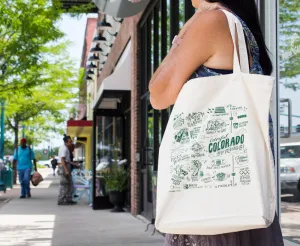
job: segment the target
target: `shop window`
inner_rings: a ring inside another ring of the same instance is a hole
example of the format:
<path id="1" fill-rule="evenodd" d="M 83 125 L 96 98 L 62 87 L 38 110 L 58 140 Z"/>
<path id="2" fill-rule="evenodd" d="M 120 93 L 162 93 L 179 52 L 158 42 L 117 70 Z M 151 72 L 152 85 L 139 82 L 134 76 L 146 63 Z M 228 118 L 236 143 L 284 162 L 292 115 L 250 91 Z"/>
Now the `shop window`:
<path id="1" fill-rule="evenodd" d="M 109 170 L 113 162 L 117 162 L 123 159 L 123 119 L 120 117 L 111 117 L 97 116 L 96 119 L 96 163 L 95 161 L 96 167 L 96 196 L 105 196 L 106 194 L 104 187 L 104 182 L 102 172 L 106 170 Z"/>

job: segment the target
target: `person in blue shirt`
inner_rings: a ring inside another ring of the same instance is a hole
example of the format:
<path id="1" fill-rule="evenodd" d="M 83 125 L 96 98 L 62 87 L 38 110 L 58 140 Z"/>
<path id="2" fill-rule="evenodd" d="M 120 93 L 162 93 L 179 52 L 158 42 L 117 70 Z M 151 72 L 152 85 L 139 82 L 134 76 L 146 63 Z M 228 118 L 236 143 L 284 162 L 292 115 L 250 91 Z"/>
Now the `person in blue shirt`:
<path id="1" fill-rule="evenodd" d="M 14 166 L 17 162 L 17 168 L 19 179 L 20 185 L 21 183 L 21 194 L 20 198 L 26 198 L 26 195 L 29 199 L 31 197 L 30 188 L 30 183 L 32 167 L 32 160 L 34 163 L 34 168 L 37 172 L 37 168 L 36 161 L 34 153 L 30 147 L 26 145 L 27 140 L 24 137 L 20 142 L 20 146 L 15 149 L 14 156 Z"/>

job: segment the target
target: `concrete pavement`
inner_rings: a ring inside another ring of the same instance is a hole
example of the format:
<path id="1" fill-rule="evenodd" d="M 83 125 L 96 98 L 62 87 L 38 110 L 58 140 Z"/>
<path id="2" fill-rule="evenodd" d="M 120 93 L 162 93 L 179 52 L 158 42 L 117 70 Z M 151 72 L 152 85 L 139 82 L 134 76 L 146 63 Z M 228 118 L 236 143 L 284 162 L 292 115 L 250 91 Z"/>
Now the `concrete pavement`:
<path id="1" fill-rule="evenodd" d="M 299 246 L 300 242 L 300 203 L 282 202 L 281 205 L 281 226 L 284 237 L 288 240 L 290 240 L 298 244 Z"/>
<path id="2" fill-rule="evenodd" d="M 19 186 L 10 192 L 14 192 L 14 197 L 10 200 L 9 198 L 0 208 L 0 246 L 69 246 L 74 245 L 87 246 L 97 246 L 101 245 L 106 246 L 163 246 L 163 237 L 157 233 L 151 237 L 152 230 L 145 232 L 146 224 L 127 213 L 111 213 L 106 210 L 93 211 L 88 205 L 87 201 L 83 199 L 78 205 L 72 206 L 57 206 L 58 182 L 58 178 L 51 177 L 51 169 L 45 169 L 41 171 L 45 179 L 41 185 L 32 189 L 32 199 L 19 199 Z"/>

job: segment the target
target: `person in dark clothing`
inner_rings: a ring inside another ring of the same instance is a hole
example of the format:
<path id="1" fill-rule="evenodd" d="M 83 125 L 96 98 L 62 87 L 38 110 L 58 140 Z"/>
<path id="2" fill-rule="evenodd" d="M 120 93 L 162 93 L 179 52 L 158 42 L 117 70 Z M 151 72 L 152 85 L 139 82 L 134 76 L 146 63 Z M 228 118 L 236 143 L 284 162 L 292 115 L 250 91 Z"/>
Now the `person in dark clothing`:
<path id="1" fill-rule="evenodd" d="M 55 176 L 55 171 L 58 164 L 57 160 L 54 155 L 53 158 L 51 161 L 51 163 L 53 171 L 53 176 Z"/>
<path id="2" fill-rule="evenodd" d="M 177 36 L 175 36 L 172 47 L 164 60 L 154 74 L 149 83 L 150 101 L 153 108 L 157 110 L 163 110 L 168 108 L 175 103 L 182 88 L 189 79 L 204 77 L 220 76 L 233 73 L 233 66 L 234 46 L 228 23 L 226 16 L 222 10 L 227 10 L 233 14 L 240 20 L 248 47 L 250 70 L 251 74 L 271 75 L 272 71 L 272 63 L 267 51 L 259 20 L 259 16 L 255 0 L 191 0 L 192 4 L 197 10 L 191 19 L 186 23 Z M 195 235 L 173 234 L 167 233 L 165 239 L 165 246 L 184 246 L 188 245 L 193 246 L 283 246 L 284 244 L 278 216 L 276 215 L 273 222 L 268 228 L 264 228 L 214 235 Z M 274 154 L 274 138 L 272 118 L 269 116 L 269 132 L 270 144 Z M 199 98 L 199 100 L 207 100 L 207 98 Z M 178 196 L 178 199 L 183 199 L 183 196 Z M 169 202 L 177 202 L 175 199 Z M 190 223 L 197 223 L 194 220 Z M 201 203 L 198 208 L 201 209 Z M 219 208 L 222 209 L 222 203 Z"/>
<path id="3" fill-rule="evenodd" d="M 73 143 L 69 146 L 70 158 L 70 164 L 71 174 L 73 170 L 80 167 L 80 164 L 76 162 L 74 162 L 74 155 L 73 153 L 75 149 L 75 144 Z M 73 192 L 73 197 L 76 198 L 79 196 L 76 194 L 76 190 L 74 187 Z"/>
<path id="4" fill-rule="evenodd" d="M 80 164 L 78 162 L 74 162 L 74 155 L 73 153 L 75 149 L 75 145 L 73 142 L 69 148 L 70 154 L 70 155 L 71 172 L 75 169 L 80 167 Z"/>

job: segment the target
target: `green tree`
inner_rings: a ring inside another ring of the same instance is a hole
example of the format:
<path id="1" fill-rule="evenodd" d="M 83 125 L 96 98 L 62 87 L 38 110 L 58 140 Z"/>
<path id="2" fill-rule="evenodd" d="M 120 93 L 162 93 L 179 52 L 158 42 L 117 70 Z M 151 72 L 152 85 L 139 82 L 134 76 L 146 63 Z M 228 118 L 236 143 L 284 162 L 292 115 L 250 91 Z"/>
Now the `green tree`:
<path id="1" fill-rule="evenodd" d="M 0 93 L 15 90 L 23 90 L 29 87 L 39 84 L 40 80 L 24 79 L 19 78 L 36 74 L 38 70 L 43 69 L 48 66 L 48 61 L 44 59 L 47 54 L 53 55 L 52 50 L 45 47 L 62 38 L 64 35 L 56 24 L 60 19 L 62 12 L 60 9 L 54 8 L 52 4 L 47 0 L 2 0 L 0 3 L 0 75 Z"/>
<path id="2" fill-rule="evenodd" d="M 38 144 L 42 140 L 47 137 L 47 132 L 52 131 L 52 132 L 61 130 L 61 125 L 68 117 L 68 110 L 76 99 L 76 93 L 79 93 L 76 89 L 78 81 L 71 62 L 66 57 L 59 62 L 50 65 L 42 71 L 36 71 L 37 75 L 33 69 L 31 76 L 21 76 L 25 81 L 21 82 L 25 84 L 30 84 L 38 75 L 40 78 L 41 84 L 25 91 L 16 93 L 10 92 L 6 95 L 6 118 L 9 129 L 13 131 L 15 144 L 18 144 L 19 132 L 19 128 L 21 124 L 26 126 L 26 133 L 31 137 L 34 144 Z"/>
<path id="3" fill-rule="evenodd" d="M 14 152 L 14 142 L 12 141 L 10 140 L 12 139 L 6 138 L 4 140 L 4 155 L 12 155 Z"/>
<path id="4" fill-rule="evenodd" d="M 280 17 L 280 23 L 279 27 L 280 33 L 280 74 L 281 82 L 286 88 L 290 88 L 296 90 L 300 88 L 299 83 L 296 79 L 300 72 L 300 23 L 299 19 L 300 13 L 300 4 L 299 0 L 280 0 Z"/>

